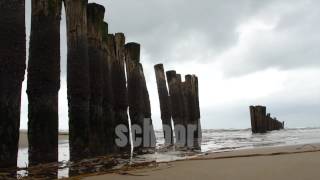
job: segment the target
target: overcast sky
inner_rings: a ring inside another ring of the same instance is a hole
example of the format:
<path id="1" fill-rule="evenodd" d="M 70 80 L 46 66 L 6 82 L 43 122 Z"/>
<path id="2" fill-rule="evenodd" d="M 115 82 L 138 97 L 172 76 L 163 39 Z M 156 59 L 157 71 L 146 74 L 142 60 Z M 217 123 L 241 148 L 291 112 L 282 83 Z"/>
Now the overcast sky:
<path id="1" fill-rule="evenodd" d="M 135 41 L 142 45 L 142 61 L 145 71 L 152 105 L 153 119 L 156 128 L 160 130 L 161 126 L 158 97 L 153 66 L 158 63 L 164 63 L 165 69 L 170 70 L 174 69 L 183 74 L 195 74 L 199 76 L 201 115 L 202 128 L 250 128 L 249 105 L 261 104 L 267 106 L 270 113 L 282 121 L 286 121 L 287 127 L 309 127 L 320 126 L 320 52 L 320 10 L 320 1 L 316 0 L 181 0 L 90 0 L 104 5 L 106 9 L 105 19 L 109 24 L 109 33 L 124 32 L 128 42 Z M 60 129 L 68 129 L 66 87 L 66 51 L 65 18 L 63 16 L 61 26 L 61 46 L 62 76 L 59 107 L 60 113 Z M 21 128 L 27 129 L 27 100 L 24 83 L 22 106 L 22 121 Z M 29 40 L 30 22 L 30 4 L 28 0 L 26 5 L 27 35 Z"/>

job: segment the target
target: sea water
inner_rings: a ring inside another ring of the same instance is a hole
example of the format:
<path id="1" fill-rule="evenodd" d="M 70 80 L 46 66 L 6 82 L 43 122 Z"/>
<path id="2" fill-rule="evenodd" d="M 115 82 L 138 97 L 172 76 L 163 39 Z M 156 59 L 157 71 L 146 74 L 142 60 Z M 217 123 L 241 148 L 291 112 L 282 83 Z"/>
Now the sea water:
<path id="1" fill-rule="evenodd" d="M 311 144 L 316 143 L 320 143 L 320 128 L 296 128 L 294 129 L 287 129 L 261 134 L 252 134 L 251 129 L 205 129 L 202 133 L 202 149 L 200 153 L 208 153 L 228 151 L 240 149 L 248 149 L 260 147 L 272 147 L 276 146 L 299 145 Z M 158 151 L 154 154 L 150 154 L 133 157 L 128 160 L 130 163 L 147 162 L 151 161 L 160 162 L 173 161 L 186 158 L 190 155 L 193 156 L 196 154 L 184 153 L 186 152 L 172 150 L 168 151 L 162 151 L 160 150 L 164 143 L 163 131 L 159 130 L 156 131 L 157 143 L 157 147 Z M 59 161 L 62 164 L 66 164 L 69 160 L 69 144 L 67 140 L 59 141 Z M 28 166 L 28 148 L 20 148 L 18 156 L 18 166 L 22 168 Z M 58 174 L 59 177 L 68 177 L 68 168 L 60 168 Z M 27 172 L 22 171 L 18 173 L 23 177 Z"/>

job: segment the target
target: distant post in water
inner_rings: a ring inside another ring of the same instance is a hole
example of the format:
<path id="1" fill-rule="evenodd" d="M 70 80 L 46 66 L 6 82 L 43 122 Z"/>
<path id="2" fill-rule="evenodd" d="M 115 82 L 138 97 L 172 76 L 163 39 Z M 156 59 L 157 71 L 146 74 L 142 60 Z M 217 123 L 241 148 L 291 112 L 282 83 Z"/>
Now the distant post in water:
<path id="1" fill-rule="evenodd" d="M 251 128 L 253 133 L 257 133 L 256 117 L 255 114 L 255 107 L 254 106 L 250 106 L 250 110 L 251 124 Z"/>
<path id="2" fill-rule="evenodd" d="M 284 129 L 284 122 L 281 122 L 279 121 L 275 118 L 271 118 L 271 117 L 270 113 L 266 114 L 266 107 L 264 106 L 250 106 L 251 125 L 253 134 L 254 133 L 265 133 L 269 131 L 278 130 Z"/>
<path id="3" fill-rule="evenodd" d="M 26 45 L 25 22 L 25 0 L 1 0 L 0 18 L 0 87 L 0 160 L 0 168 L 12 167 L 16 167 L 17 163 L 17 159 L 19 135 L 20 121 L 21 97 L 21 90 L 25 72 L 26 62 Z"/>
<path id="4" fill-rule="evenodd" d="M 88 40 L 88 50 L 90 73 L 90 93 L 91 91 L 90 100 L 90 113 L 89 128 L 90 126 L 89 135 L 89 143 L 91 156 L 103 155 L 105 146 L 104 143 L 105 141 L 103 125 L 103 88 L 103 64 L 102 39 L 103 23 L 105 8 L 101 5 L 93 3 L 89 3 L 87 7 L 87 18 Z"/>
<path id="5" fill-rule="evenodd" d="M 81 159 L 89 156 L 89 133 L 90 103 L 90 76 L 89 72 L 88 49 L 87 26 L 87 0 L 64 0 L 66 12 L 67 30 L 67 44 L 68 48 L 67 63 L 67 88 L 69 111 L 69 128 L 70 160 L 72 161 Z"/>
<path id="6" fill-rule="evenodd" d="M 167 87 L 165 74 L 163 64 L 159 64 L 154 66 L 156 78 L 157 85 L 159 97 L 161 116 L 163 126 L 165 143 L 167 145 L 172 145 L 174 144 L 173 137 L 173 130 L 171 120 L 171 114 L 170 99 Z"/>
<path id="7" fill-rule="evenodd" d="M 30 37 L 30 49 L 28 67 L 28 73 L 27 90 L 29 102 L 28 115 L 29 119 L 28 126 L 29 164 L 32 165 L 43 163 L 58 162 L 58 94 L 60 87 L 60 25 L 62 1 L 60 0 L 32 0 L 31 36 Z"/>

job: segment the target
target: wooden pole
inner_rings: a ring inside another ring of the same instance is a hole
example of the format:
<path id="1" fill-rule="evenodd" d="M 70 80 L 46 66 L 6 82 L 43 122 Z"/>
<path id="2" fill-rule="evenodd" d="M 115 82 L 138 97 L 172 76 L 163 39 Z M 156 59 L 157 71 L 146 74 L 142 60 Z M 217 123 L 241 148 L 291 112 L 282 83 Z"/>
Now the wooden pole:
<path id="1" fill-rule="evenodd" d="M 190 119 L 188 114 L 189 114 L 188 104 L 187 99 L 184 98 L 183 91 L 183 86 L 181 74 L 176 74 L 177 84 L 177 91 L 179 98 L 179 109 L 180 125 L 184 127 L 185 128 L 185 132 L 182 134 L 183 142 L 182 144 L 178 145 L 179 146 L 182 148 L 184 148 L 188 146 L 188 141 L 187 137 L 188 133 L 188 127 L 187 127 L 189 119 Z"/>
<path id="2" fill-rule="evenodd" d="M 125 64 L 125 54 L 124 49 L 125 41 L 125 37 L 123 33 L 116 33 L 113 39 L 114 41 L 115 42 L 109 44 L 112 45 L 113 43 L 113 47 L 110 47 L 110 50 L 114 51 L 114 59 L 112 65 L 112 85 L 114 97 L 115 124 L 115 126 L 122 125 L 126 126 L 128 130 L 128 132 L 124 134 L 128 139 L 129 141 L 130 139 L 129 129 L 128 112 L 128 92 L 126 83 Z M 124 147 L 120 147 L 119 150 L 121 152 L 130 152 L 131 150 L 131 142 L 130 142 Z"/>
<path id="3" fill-rule="evenodd" d="M 90 152 L 93 157 L 104 154 L 104 142 L 103 115 L 102 102 L 103 104 L 103 74 L 102 45 L 102 30 L 105 8 L 101 5 L 93 3 L 89 3 L 87 7 L 87 18 L 88 40 L 88 51 L 90 71 L 90 87 L 91 91 L 90 108 L 90 119 L 89 123 L 90 131 L 89 130 L 90 139 L 89 137 Z"/>
<path id="4" fill-rule="evenodd" d="M 144 106 L 144 102 L 142 89 L 143 90 L 142 86 L 139 66 L 140 58 L 140 44 L 134 43 L 127 43 L 125 46 L 126 54 L 125 58 L 126 62 L 127 77 L 128 87 L 128 94 L 129 112 L 132 128 L 135 124 L 136 125 L 140 127 L 142 131 L 141 134 L 137 133 L 133 128 L 132 135 L 133 135 L 134 147 L 135 152 L 139 153 L 143 150 L 143 146 L 144 138 L 143 140 Z M 138 141 L 140 138 L 141 142 Z"/>
<path id="5" fill-rule="evenodd" d="M 249 108 L 250 110 L 251 124 L 252 133 L 257 133 L 256 121 L 255 114 L 255 107 L 254 106 L 250 106 Z"/>
<path id="6" fill-rule="evenodd" d="M 145 147 L 147 151 L 154 152 L 156 145 L 156 140 L 154 128 L 152 120 L 151 106 L 149 94 L 148 90 L 144 73 L 142 64 L 140 63 L 138 64 L 140 76 L 141 89 L 143 102 L 144 123 L 144 125 L 147 125 L 146 129 L 144 129 L 144 137 L 148 137 L 145 139 L 144 140 L 144 147 Z"/>
<path id="7" fill-rule="evenodd" d="M 266 107 L 262 106 L 250 106 L 251 124 L 253 133 L 265 133 L 269 131 L 278 130 L 283 129 L 284 127 L 283 123 L 279 121 L 275 118 L 271 118 L 271 116 L 268 112 L 268 114 L 266 114 Z"/>
<path id="8" fill-rule="evenodd" d="M 196 104 L 192 104 L 192 102 L 190 98 L 191 92 L 191 85 L 187 80 L 184 82 L 180 82 L 180 75 L 178 75 L 180 87 L 181 89 L 180 95 L 181 97 L 181 107 L 182 111 L 181 115 L 182 119 L 182 123 L 184 127 L 186 130 L 186 146 L 191 149 L 192 148 L 191 144 L 192 145 L 194 139 L 193 138 L 195 137 L 192 137 L 188 128 L 192 125 L 192 120 L 191 116 L 190 116 L 195 109 L 192 109 L 192 106 Z"/>
<path id="9" fill-rule="evenodd" d="M 262 106 L 256 106 L 256 113 L 257 123 L 258 133 L 265 133 L 267 132 L 266 123 L 266 107 Z"/>
<path id="10" fill-rule="evenodd" d="M 165 76 L 163 64 L 159 64 L 154 66 L 158 90 L 160 107 L 162 123 L 164 128 L 162 129 L 168 128 L 167 131 L 168 132 L 164 131 L 164 137 L 166 146 L 167 145 L 172 145 L 174 144 L 173 139 L 173 132 L 171 120 L 171 114 L 170 99 L 167 87 L 166 80 L 166 76 Z"/>
<path id="11" fill-rule="evenodd" d="M 112 61 L 115 56 L 115 52 L 112 53 L 109 47 L 113 47 L 108 45 L 109 43 L 113 44 L 112 43 L 108 41 L 108 24 L 104 22 L 103 29 L 103 42 L 102 46 L 103 52 L 103 90 L 103 126 L 105 142 L 105 153 L 112 153 L 116 151 L 116 146 L 114 141 L 115 137 L 115 125 L 113 100 L 112 81 L 111 71 L 112 69 Z M 114 39 L 115 38 L 110 38 L 113 43 Z M 113 58 L 111 58 L 111 54 L 112 56 Z"/>
<path id="12" fill-rule="evenodd" d="M 70 160 L 72 161 L 82 159 L 88 157 L 89 153 L 89 134 L 90 104 L 90 79 L 88 55 L 87 21 L 87 0 L 64 0 L 66 12 L 67 30 L 67 43 L 68 47 L 67 64 L 67 89 L 69 109 L 69 128 Z"/>
<path id="13" fill-rule="evenodd" d="M 31 30 L 28 69 L 27 91 L 29 102 L 29 118 L 28 127 L 29 161 L 29 165 L 35 165 L 43 163 L 58 162 L 58 94 L 60 87 L 60 25 L 62 2 L 61 0 L 32 0 L 32 9 Z"/>
<path id="14" fill-rule="evenodd" d="M 189 113 L 190 115 L 190 124 L 191 124 L 196 127 L 194 134 L 193 149 L 200 150 L 201 148 L 201 140 L 202 134 L 200 118 L 199 96 L 198 78 L 194 75 L 187 75 L 186 78 L 186 83 L 187 81 L 190 87 L 190 93 L 188 103 L 189 101 L 189 109 L 191 109 Z"/>
<path id="15" fill-rule="evenodd" d="M 195 136 L 195 148 L 199 150 L 201 149 L 202 139 L 202 134 L 201 119 L 200 103 L 199 92 L 199 81 L 197 76 L 193 75 L 192 78 L 192 80 L 194 88 L 196 100 L 196 112 L 197 128 Z"/>
<path id="16" fill-rule="evenodd" d="M 184 124 L 182 116 L 182 103 L 181 88 L 180 84 L 181 80 L 181 76 L 177 75 L 175 71 L 168 71 L 166 72 L 168 84 L 170 97 L 171 102 L 172 116 L 175 128 L 175 133 L 176 143 L 177 147 L 184 147 L 186 142 L 185 141 L 186 131 L 182 132 L 180 128 L 184 128 Z"/>
<path id="17" fill-rule="evenodd" d="M 25 23 L 25 0 L 16 1 L 8 0 L 1 1 L 0 20 L 0 118 L 1 116 L 0 125 L 0 168 L 7 167 L 15 167 L 17 164 L 17 159 L 19 135 L 21 100 L 21 90 L 24 77 L 26 62 L 26 46 Z"/>

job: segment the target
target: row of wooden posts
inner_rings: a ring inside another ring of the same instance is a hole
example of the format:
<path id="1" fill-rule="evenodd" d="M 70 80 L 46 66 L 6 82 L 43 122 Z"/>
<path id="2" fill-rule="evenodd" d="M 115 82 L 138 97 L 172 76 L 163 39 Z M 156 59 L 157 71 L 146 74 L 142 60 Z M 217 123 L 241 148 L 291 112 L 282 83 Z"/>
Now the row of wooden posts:
<path id="1" fill-rule="evenodd" d="M 67 88 L 69 111 L 69 123 L 70 157 L 71 161 L 102 155 L 109 153 L 130 152 L 132 142 L 121 148 L 115 145 L 115 127 L 123 124 L 128 130 L 124 135 L 130 140 L 128 109 L 129 110 L 130 123 L 144 127 L 145 120 L 152 128 L 151 136 L 155 136 L 152 124 L 150 101 L 142 65 L 140 61 L 140 45 L 136 43 L 125 43 L 124 33 L 108 34 L 108 24 L 104 21 L 105 7 L 94 3 L 88 4 L 87 0 L 64 0 L 67 23 L 67 44 L 68 48 L 67 65 Z M 58 94 L 60 87 L 60 23 L 63 0 L 32 0 L 32 12 L 27 85 L 27 91 L 29 103 L 28 110 L 29 165 L 35 165 L 41 163 L 54 162 L 58 161 Z M 0 131 L 0 167 L 16 166 L 19 136 L 21 96 L 21 89 L 26 66 L 25 25 L 25 2 L 8 0 L 1 5 L 0 34 L 0 59 L 1 63 L 0 114 L 1 118 Z M 199 149 L 201 136 L 198 80 L 196 76 L 186 75 L 185 82 L 181 82 L 181 76 L 174 71 L 168 71 L 166 80 L 162 64 L 155 66 L 163 125 L 169 128 L 169 132 L 165 131 L 166 145 L 174 145 L 171 119 L 173 119 L 177 145 L 179 137 L 185 137 L 180 145 L 186 147 L 191 140 L 192 148 Z M 151 142 L 148 147 L 142 144 L 134 148 L 137 152 L 142 151 L 144 148 L 154 148 L 155 144 Z M 197 128 L 193 131 L 193 139 L 188 139 L 188 125 L 193 125 Z M 185 131 L 179 131 L 179 125 L 184 127 Z M 142 132 L 139 137 L 145 137 Z M 169 86 L 169 93 L 167 86 L 167 82 Z"/>
<path id="2" fill-rule="evenodd" d="M 157 81 L 162 122 L 165 131 L 164 132 L 165 144 L 170 145 L 174 143 L 172 130 L 172 126 L 171 119 L 173 119 L 174 128 L 175 132 L 176 143 L 177 147 L 184 147 L 194 149 L 201 149 L 201 129 L 200 118 L 199 95 L 198 78 L 194 75 L 185 75 L 185 82 L 182 82 L 181 75 L 176 73 L 176 71 L 167 71 L 165 75 L 163 64 L 159 64 L 154 67 Z"/>
<path id="3" fill-rule="evenodd" d="M 140 62 L 140 45 L 136 43 L 125 43 L 124 33 L 108 34 L 108 24 L 104 21 L 105 8 L 98 4 L 92 3 L 88 4 L 88 0 L 32 0 L 32 13 L 27 85 L 27 91 L 29 103 L 28 114 L 29 165 L 35 165 L 41 163 L 58 162 L 58 94 L 60 87 L 60 26 L 62 3 L 64 2 L 66 12 L 68 53 L 67 58 L 67 91 L 69 111 L 69 126 L 70 160 L 75 161 L 80 159 L 112 153 L 131 152 L 131 142 L 121 148 L 115 145 L 115 126 L 122 125 L 127 127 L 126 138 L 130 139 L 128 112 L 132 123 L 143 127 L 143 122 L 147 119 L 150 126 L 152 126 L 150 101 L 142 66 Z M 1 2 L 0 17 L 0 114 L 0 168 L 16 166 L 18 148 L 21 100 L 21 89 L 26 66 L 25 4 L 25 0 L 5 0 Z M 135 147 L 135 151 L 140 151 L 144 148 L 154 148 L 155 144 L 150 144 L 150 147 L 141 146 Z"/>
<path id="4" fill-rule="evenodd" d="M 279 130 L 284 129 L 284 122 L 281 122 L 276 119 L 277 118 L 272 118 L 270 114 L 268 113 L 267 115 L 266 107 L 264 106 L 250 106 L 251 125 L 253 134 L 254 133 L 265 133 L 269 131 Z"/>

